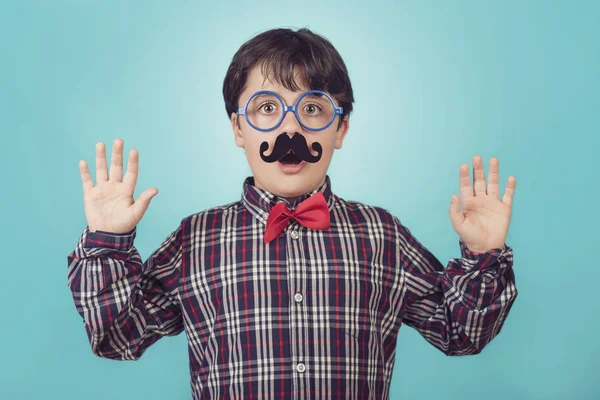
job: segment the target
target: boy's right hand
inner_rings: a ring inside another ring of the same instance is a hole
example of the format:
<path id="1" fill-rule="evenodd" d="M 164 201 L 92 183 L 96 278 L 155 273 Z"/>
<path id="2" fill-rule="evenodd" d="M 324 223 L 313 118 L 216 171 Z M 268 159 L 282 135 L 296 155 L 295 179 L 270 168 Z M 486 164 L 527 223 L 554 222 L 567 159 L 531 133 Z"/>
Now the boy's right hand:
<path id="1" fill-rule="evenodd" d="M 92 232 L 99 230 L 114 233 L 125 233 L 131 231 L 141 219 L 146 211 L 152 198 L 158 193 L 158 189 L 154 188 L 145 190 L 134 203 L 133 196 L 138 174 L 138 153 L 136 149 L 130 149 L 126 174 L 122 180 L 123 166 L 123 151 L 124 143 L 122 139 L 116 139 L 113 144 L 111 159 L 110 178 L 108 174 L 104 142 L 96 143 L 96 185 L 94 186 L 86 161 L 81 159 L 79 165 L 84 195 L 84 209 L 89 228 Z"/>

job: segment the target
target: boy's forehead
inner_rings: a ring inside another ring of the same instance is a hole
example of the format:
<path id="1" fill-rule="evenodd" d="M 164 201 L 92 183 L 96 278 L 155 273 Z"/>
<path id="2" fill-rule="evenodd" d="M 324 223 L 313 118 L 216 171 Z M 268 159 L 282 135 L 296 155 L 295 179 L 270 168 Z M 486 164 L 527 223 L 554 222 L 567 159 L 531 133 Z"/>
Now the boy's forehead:
<path id="1" fill-rule="evenodd" d="M 305 81 L 302 72 L 299 68 L 294 68 L 294 82 L 301 90 L 295 92 L 288 89 L 280 82 L 276 80 L 271 72 L 267 76 L 263 75 L 263 72 L 259 66 L 255 66 L 247 76 L 245 92 L 249 95 L 259 90 L 271 90 L 281 95 L 288 94 L 292 95 L 297 93 L 301 93 L 310 90 Z"/>

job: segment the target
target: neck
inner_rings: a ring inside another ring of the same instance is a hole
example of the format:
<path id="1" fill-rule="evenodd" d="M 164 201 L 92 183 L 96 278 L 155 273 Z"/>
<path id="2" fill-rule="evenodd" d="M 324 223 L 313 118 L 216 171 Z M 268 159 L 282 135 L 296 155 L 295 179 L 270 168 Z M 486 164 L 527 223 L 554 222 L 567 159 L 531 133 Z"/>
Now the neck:
<path id="1" fill-rule="evenodd" d="M 278 196 L 287 200 L 289 204 L 293 206 L 294 205 L 296 201 L 301 195 L 300 195 L 293 197 L 288 197 L 282 196 L 272 192 L 274 194 Z M 321 186 L 325 183 L 326 177 L 327 176 L 323 176 L 323 177 L 319 183 L 314 187 L 311 189 L 307 191 L 310 192 Z M 268 190 L 258 181 L 257 181 L 255 177 L 254 178 L 254 185 L 259 188 L 264 190 Z"/>

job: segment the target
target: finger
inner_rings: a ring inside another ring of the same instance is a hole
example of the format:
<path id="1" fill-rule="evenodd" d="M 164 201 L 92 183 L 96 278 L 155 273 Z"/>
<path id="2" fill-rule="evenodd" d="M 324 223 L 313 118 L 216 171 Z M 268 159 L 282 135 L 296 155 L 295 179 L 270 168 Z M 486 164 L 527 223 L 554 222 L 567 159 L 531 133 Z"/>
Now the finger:
<path id="1" fill-rule="evenodd" d="M 108 179 L 107 164 L 106 159 L 105 146 L 103 142 L 98 142 L 96 145 L 96 184 L 107 181 Z"/>
<path id="2" fill-rule="evenodd" d="M 516 177 L 512 176 L 511 175 L 508 179 L 504 194 L 502 200 L 506 205 L 512 206 L 512 202 L 516 185 Z"/>
<path id="3" fill-rule="evenodd" d="M 82 185 L 84 193 L 93 188 L 94 184 L 91 176 L 89 170 L 87 163 L 85 160 L 80 160 L 79 165 L 79 169 L 82 182 Z"/>
<path id="4" fill-rule="evenodd" d="M 131 149 L 129 152 L 128 162 L 127 166 L 127 170 L 124 177 L 123 182 L 130 186 L 132 190 L 134 189 L 137 181 L 138 173 L 138 165 L 139 155 L 136 149 Z"/>
<path id="5" fill-rule="evenodd" d="M 473 189 L 471 185 L 469 171 L 468 164 L 464 163 L 460 166 L 459 178 L 460 184 L 460 192 L 461 198 L 463 202 L 468 198 L 474 196 Z"/>
<path id="6" fill-rule="evenodd" d="M 499 197 L 499 160 L 495 157 L 491 157 L 489 163 L 488 181 L 487 194 L 498 200 Z"/>
<path id="7" fill-rule="evenodd" d="M 460 199 L 454 193 L 452 195 L 451 203 L 449 207 L 449 214 L 453 227 L 459 227 L 464 221 L 465 217 L 463 213 L 460 209 Z"/>
<path id="8" fill-rule="evenodd" d="M 123 139 L 117 138 L 113 143 L 113 145 L 111 157 L 110 178 L 111 181 L 120 182 L 122 181 L 122 173 L 123 167 L 122 168 L 123 159 L 122 161 L 123 151 Z"/>
<path id="9" fill-rule="evenodd" d="M 477 155 L 472 158 L 473 166 L 474 184 L 474 188 L 475 196 L 482 195 L 486 195 L 486 187 L 485 176 L 482 158 Z"/>
<path id="10" fill-rule="evenodd" d="M 133 204 L 133 212 L 135 217 L 138 221 L 142 218 L 148 207 L 151 200 L 154 196 L 158 194 L 158 190 L 155 188 L 151 188 L 153 189 L 148 189 L 143 192 Z"/>

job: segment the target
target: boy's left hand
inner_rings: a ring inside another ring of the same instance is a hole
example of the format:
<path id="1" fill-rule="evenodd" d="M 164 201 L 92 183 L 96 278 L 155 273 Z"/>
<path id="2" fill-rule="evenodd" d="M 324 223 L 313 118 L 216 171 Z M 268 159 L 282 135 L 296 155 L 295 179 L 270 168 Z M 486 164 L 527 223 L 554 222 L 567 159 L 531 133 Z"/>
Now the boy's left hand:
<path id="1" fill-rule="evenodd" d="M 509 176 L 503 197 L 499 200 L 499 160 L 493 156 L 490 160 L 487 191 L 482 158 L 474 155 L 473 159 L 474 181 L 474 189 L 471 185 L 468 164 L 460 164 L 460 192 L 463 210 L 461 212 L 461 204 L 457 195 L 452 194 L 452 200 L 449 210 L 450 217 L 453 227 L 469 250 L 478 253 L 484 253 L 490 249 L 503 248 L 508 231 L 511 215 L 512 201 L 516 184 L 516 177 Z"/>

